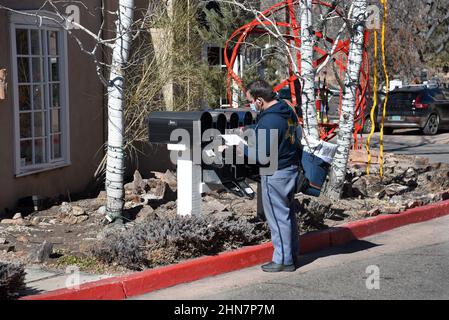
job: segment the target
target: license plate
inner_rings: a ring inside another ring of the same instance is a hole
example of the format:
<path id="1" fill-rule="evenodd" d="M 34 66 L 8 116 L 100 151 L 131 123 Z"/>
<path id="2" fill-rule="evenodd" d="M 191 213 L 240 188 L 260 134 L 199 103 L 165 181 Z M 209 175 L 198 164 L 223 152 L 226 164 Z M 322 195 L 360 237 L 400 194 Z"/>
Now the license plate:
<path id="1" fill-rule="evenodd" d="M 402 117 L 400 116 L 393 116 L 389 117 L 391 121 L 402 121 Z"/>

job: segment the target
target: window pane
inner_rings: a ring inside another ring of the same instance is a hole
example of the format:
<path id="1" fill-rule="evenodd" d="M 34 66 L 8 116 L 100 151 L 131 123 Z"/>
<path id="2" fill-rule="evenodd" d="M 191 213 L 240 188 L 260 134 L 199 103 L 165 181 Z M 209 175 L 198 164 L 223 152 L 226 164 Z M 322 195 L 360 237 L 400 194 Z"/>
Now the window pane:
<path id="1" fill-rule="evenodd" d="M 43 93 L 42 86 L 33 86 L 33 104 L 34 110 L 42 110 L 43 108 Z"/>
<path id="2" fill-rule="evenodd" d="M 32 80 L 34 83 L 38 83 L 42 81 L 41 72 L 41 61 L 43 61 L 39 58 L 32 58 Z"/>
<path id="3" fill-rule="evenodd" d="M 58 133 L 61 131 L 60 128 L 60 109 L 52 109 L 51 114 L 51 132 L 54 133 Z"/>
<path id="4" fill-rule="evenodd" d="M 16 32 L 16 42 L 17 54 L 22 54 L 27 55 L 29 54 L 28 45 L 28 30 L 22 29 L 17 29 Z"/>
<path id="5" fill-rule="evenodd" d="M 57 58 L 50 58 L 49 61 L 49 72 L 51 76 L 50 82 L 51 81 L 59 81 L 59 59 Z"/>
<path id="6" fill-rule="evenodd" d="M 32 137 L 31 122 L 31 113 L 21 113 L 20 116 L 20 137 L 23 138 L 30 138 Z"/>
<path id="7" fill-rule="evenodd" d="M 44 117 L 42 112 L 34 112 L 34 137 L 44 137 L 45 135 Z"/>
<path id="8" fill-rule="evenodd" d="M 26 141 L 21 141 L 20 145 L 21 159 L 21 166 L 31 165 L 32 163 L 32 141 L 30 140 Z"/>
<path id="9" fill-rule="evenodd" d="M 30 70 L 29 69 L 29 58 L 19 58 L 17 59 L 18 67 L 18 81 L 21 83 L 28 83 L 30 78 L 29 75 Z"/>
<path id="10" fill-rule="evenodd" d="M 38 139 L 34 141 L 35 143 L 35 164 L 39 164 L 44 163 L 45 156 L 45 152 L 44 145 L 45 147 L 44 140 L 45 139 Z"/>
<path id="11" fill-rule="evenodd" d="M 58 40 L 57 35 L 58 37 L 58 32 L 54 31 L 49 31 L 48 34 L 48 54 L 51 55 L 58 55 Z"/>
<path id="12" fill-rule="evenodd" d="M 60 98 L 60 92 L 59 88 L 60 88 L 59 84 L 55 84 L 51 85 L 51 92 L 52 90 L 51 97 L 52 100 L 51 107 L 56 108 L 60 107 L 60 101 L 59 96 Z"/>
<path id="13" fill-rule="evenodd" d="M 19 86 L 19 107 L 20 111 L 31 110 L 30 93 L 30 86 L 26 86 L 23 85 Z"/>
<path id="14" fill-rule="evenodd" d="M 39 36 L 40 32 L 37 30 L 31 30 L 31 54 L 34 55 L 40 55 L 41 53 L 40 37 Z"/>
<path id="15" fill-rule="evenodd" d="M 57 134 L 59 135 L 53 135 L 52 138 L 52 151 L 53 159 L 61 158 L 62 157 L 61 150 L 61 135 Z"/>

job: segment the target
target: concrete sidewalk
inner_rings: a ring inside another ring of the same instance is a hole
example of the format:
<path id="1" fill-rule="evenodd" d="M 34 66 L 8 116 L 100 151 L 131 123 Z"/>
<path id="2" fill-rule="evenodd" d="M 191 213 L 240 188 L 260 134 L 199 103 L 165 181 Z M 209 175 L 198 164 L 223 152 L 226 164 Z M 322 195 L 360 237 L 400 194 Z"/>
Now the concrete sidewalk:
<path id="1" fill-rule="evenodd" d="M 222 299 L 226 300 L 239 299 L 383 299 L 449 299 L 449 215 L 423 223 L 410 225 L 350 243 L 344 246 L 331 248 L 303 256 L 301 268 L 294 273 L 267 274 L 262 272 L 258 266 L 161 290 L 137 297 L 134 299 Z M 379 289 L 368 289 L 366 283 L 371 282 L 372 270 L 366 270 L 371 266 L 379 271 Z"/>
<path id="2" fill-rule="evenodd" d="M 71 275 L 70 273 L 60 272 L 48 270 L 44 269 L 40 267 L 29 267 L 25 269 L 26 273 L 25 279 L 26 287 L 27 287 L 24 293 L 26 295 L 43 293 L 43 292 L 66 288 L 67 287 L 66 283 L 71 283 L 72 278 L 68 279 Z M 108 278 L 113 277 L 112 275 L 94 275 L 81 272 L 80 271 L 79 276 L 80 284 L 86 283 Z"/>

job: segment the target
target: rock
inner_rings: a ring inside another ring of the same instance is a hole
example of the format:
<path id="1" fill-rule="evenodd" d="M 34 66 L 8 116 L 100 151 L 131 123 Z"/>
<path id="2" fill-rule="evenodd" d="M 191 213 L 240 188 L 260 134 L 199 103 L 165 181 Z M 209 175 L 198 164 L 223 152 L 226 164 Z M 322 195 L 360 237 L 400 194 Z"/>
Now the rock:
<path id="1" fill-rule="evenodd" d="M 129 194 L 133 194 L 134 192 L 134 183 L 132 182 L 130 183 L 128 183 L 124 185 L 124 189 L 126 193 L 127 191 Z"/>
<path id="2" fill-rule="evenodd" d="M 357 196 L 361 195 L 364 197 L 368 197 L 375 198 L 378 193 L 382 191 L 383 187 L 380 177 L 371 175 L 369 176 L 364 176 L 357 180 L 352 186 L 352 192 L 353 196 L 357 197 Z"/>
<path id="3" fill-rule="evenodd" d="M 47 227 L 52 226 L 50 223 L 44 222 L 40 222 L 38 225 L 38 226 Z"/>
<path id="4" fill-rule="evenodd" d="M 70 214 L 71 210 L 72 212 L 72 207 L 69 203 L 65 202 L 63 202 L 60 207 L 60 211 L 61 213 L 66 215 Z"/>
<path id="5" fill-rule="evenodd" d="M 155 175 L 156 179 L 158 179 L 168 184 L 173 191 L 176 191 L 177 187 L 177 178 L 175 174 L 169 170 L 168 170 L 164 173 L 162 173 L 153 171 L 152 173 Z"/>
<path id="6" fill-rule="evenodd" d="M 386 195 L 390 197 L 403 194 L 408 191 L 409 191 L 409 187 L 398 184 L 391 184 L 386 187 L 385 188 Z"/>
<path id="7" fill-rule="evenodd" d="M 406 209 L 410 209 L 418 207 L 423 206 L 423 201 L 415 200 L 411 201 L 406 204 Z"/>
<path id="8" fill-rule="evenodd" d="M 148 185 L 149 189 L 146 194 L 153 194 L 156 200 L 160 200 L 173 201 L 177 199 L 177 193 L 172 189 L 168 183 L 161 180 L 155 179 L 149 179 L 148 181 Z"/>
<path id="9" fill-rule="evenodd" d="M 19 213 L 17 213 L 14 215 L 12 219 L 15 220 L 22 219 L 22 215 L 19 211 Z"/>
<path id="10" fill-rule="evenodd" d="M 368 163 L 368 155 L 367 151 L 363 149 L 364 150 L 352 150 L 350 151 L 349 160 L 353 163 Z M 371 150 L 371 163 L 374 164 L 378 164 L 379 162 L 379 152 L 375 150 Z"/>
<path id="11" fill-rule="evenodd" d="M 104 191 L 100 191 L 97 197 L 97 200 L 105 200 L 107 199 L 107 195 L 106 191 L 102 190 Z"/>
<path id="12" fill-rule="evenodd" d="M 128 191 L 126 191 L 125 194 L 125 202 L 131 202 L 140 203 L 140 196 L 134 193 L 132 193 Z"/>
<path id="13" fill-rule="evenodd" d="M 154 209 L 150 206 L 147 205 L 143 207 L 137 215 L 135 221 L 139 223 L 147 219 L 154 211 Z"/>
<path id="14" fill-rule="evenodd" d="M 15 246 L 10 244 L 0 244 L 0 251 L 3 251 L 7 253 L 10 252 L 14 252 L 15 250 Z"/>
<path id="15" fill-rule="evenodd" d="M 19 219 L 3 219 L 1 222 L 1 224 L 5 224 L 20 225 L 24 225 L 25 223 L 23 219 L 21 218 Z"/>
<path id="16" fill-rule="evenodd" d="M 101 206 L 101 207 L 97 209 L 97 213 L 100 215 L 105 215 L 106 213 L 106 206 Z"/>
<path id="17" fill-rule="evenodd" d="M 383 208 L 382 209 L 382 213 L 387 214 L 397 214 L 401 212 L 401 207 L 385 207 Z"/>
<path id="18" fill-rule="evenodd" d="M 40 217 L 34 217 L 33 219 L 32 217 L 31 224 L 34 225 L 39 225 L 40 222 L 41 224 L 42 218 Z"/>
<path id="19" fill-rule="evenodd" d="M 7 238 L 0 238 L 0 245 L 7 244 L 8 243 L 6 239 Z"/>
<path id="20" fill-rule="evenodd" d="M 16 240 L 23 243 L 27 243 L 30 241 L 24 236 L 19 236 L 15 239 L 18 239 Z"/>
<path id="21" fill-rule="evenodd" d="M 381 213 L 380 209 L 378 208 L 374 208 L 376 209 L 369 210 L 366 214 L 366 216 L 370 217 L 374 217 L 380 215 Z"/>
<path id="22" fill-rule="evenodd" d="M 64 218 L 62 222 L 66 224 L 73 225 L 78 224 L 85 221 L 89 219 L 89 216 L 87 215 L 83 215 L 79 216 L 69 216 L 65 218 Z"/>
<path id="23" fill-rule="evenodd" d="M 209 197 L 205 199 L 204 199 L 202 211 L 205 213 L 210 213 L 208 214 L 215 213 L 220 213 L 224 211 L 229 209 L 229 204 L 224 204 L 219 201 L 216 199 Z"/>
<path id="24" fill-rule="evenodd" d="M 137 169 L 134 173 L 133 178 L 133 190 L 135 194 L 141 194 L 145 192 L 146 181 L 143 179 L 139 171 Z"/>
<path id="25" fill-rule="evenodd" d="M 47 260 L 49 259 L 53 252 L 53 243 L 45 241 L 42 244 L 36 251 L 36 252 L 32 254 L 32 261 L 35 263 L 42 263 Z"/>
<path id="26" fill-rule="evenodd" d="M 82 208 L 78 206 L 73 206 L 70 215 L 77 216 L 81 216 L 86 214 L 85 210 Z"/>

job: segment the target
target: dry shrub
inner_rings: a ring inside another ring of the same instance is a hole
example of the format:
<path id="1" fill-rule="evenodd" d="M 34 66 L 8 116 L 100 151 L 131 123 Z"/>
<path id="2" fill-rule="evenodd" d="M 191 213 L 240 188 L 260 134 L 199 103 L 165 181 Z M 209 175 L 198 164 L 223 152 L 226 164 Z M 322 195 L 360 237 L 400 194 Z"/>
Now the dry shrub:
<path id="1" fill-rule="evenodd" d="M 92 254 L 105 263 L 116 263 L 129 269 L 136 270 L 174 263 L 183 260 L 208 255 L 214 255 L 224 251 L 238 248 L 244 246 L 258 244 L 269 237 L 266 225 L 260 222 L 253 222 L 245 218 L 229 215 L 204 215 L 189 217 L 183 217 L 175 215 L 162 216 L 155 214 L 144 222 L 118 234 L 112 233 L 102 241 L 99 245 L 92 249 Z"/>
<path id="2" fill-rule="evenodd" d="M 0 262 L 0 300 L 11 300 L 15 299 L 19 296 L 19 292 L 25 288 L 25 273 L 24 268 L 22 265 Z"/>

